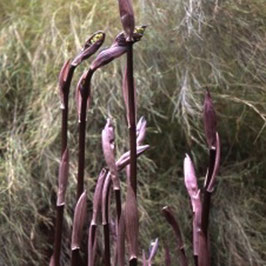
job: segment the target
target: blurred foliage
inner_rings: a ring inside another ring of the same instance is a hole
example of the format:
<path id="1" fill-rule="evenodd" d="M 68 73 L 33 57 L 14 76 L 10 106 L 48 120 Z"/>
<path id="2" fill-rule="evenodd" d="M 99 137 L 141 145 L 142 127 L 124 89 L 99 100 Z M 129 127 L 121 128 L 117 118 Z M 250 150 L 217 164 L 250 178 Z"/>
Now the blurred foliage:
<path id="1" fill-rule="evenodd" d="M 154 265 L 162 265 L 164 260 L 164 244 L 170 245 L 173 265 L 177 265 L 171 230 L 160 215 L 160 208 L 169 204 L 174 207 L 185 239 L 185 250 L 191 250 L 191 214 L 188 197 L 183 184 L 182 161 L 186 152 L 192 154 L 200 184 L 202 183 L 208 161 L 207 148 L 205 142 L 201 117 L 204 90 L 209 87 L 216 107 L 222 144 L 222 164 L 214 196 L 210 222 L 213 265 L 266 265 L 266 212 L 265 208 L 266 182 L 266 154 L 266 6 L 264 0 L 213 0 L 209 1 L 195 0 L 134 0 L 137 24 L 147 24 L 148 28 L 142 41 L 135 45 L 135 80 L 137 91 L 139 116 L 144 115 L 148 122 L 147 142 L 151 145 L 151 150 L 139 160 L 139 203 L 141 227 L 140 248 L 147 251 L 151 240 L 159 236 L 159 249 Z M 107 34 L 106 47 L 121 29 L 116 1 L 81 1 L 0 0 L 0 174 L 0 244 L 1 248 L 0 265 L 44 265 L 48 263 L 53 241 L 53 227 L 55 212 L 55 192 L 60 150 L 60 115 L 57 79 L 61 67 L 65 60 L 74 56 L 88 36 L 96 30 L 104 30 Z M 127 130 L 121 91 L 121 82 L 124 69 L 124 59 L 120 59 L 97 72 L 93 81 L 93 100 L 88 115 L 86 184 L 91 200 L 96 177 L 104 164 L 100 140 L 100 133 L 108 116 L 112 117 L 116 125 L 118 156 L 127 148 Z M 62 265 L 68 265 L 70 253 L 68 240 L 72 222 L 77 166 L 77 119 L 73 91 L 79 77 L 90 64 L 86 63 L 78 68 L 72 84 L 69 137 L 71 166 L 65 221 L 65 241 L 63 247 Z"/>

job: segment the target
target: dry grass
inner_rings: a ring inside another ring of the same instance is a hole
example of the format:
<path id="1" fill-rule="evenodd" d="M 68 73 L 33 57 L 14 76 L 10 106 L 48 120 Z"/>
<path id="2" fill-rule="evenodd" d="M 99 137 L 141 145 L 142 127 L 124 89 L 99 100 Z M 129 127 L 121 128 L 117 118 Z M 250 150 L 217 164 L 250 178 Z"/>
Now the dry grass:
<path id="1" fill-rule="evenodd" d="M 190 248 L 191 220 L 188 197 L 183 185 L 182 162 L 185 152 L 191 151 L 199 178 L 203 179 L 207 158 L 201 116 L 204 88 L 210 87 L 219 118 L 219 130 L 222 142 L 222 165 L 217 185 L 211 217 L 212 258 L 214 265 L 262 265 L 266 263 L 265 243 L 266 233 L 265 192 L 266 102 L 266 8 L 263 0 L 216 1 L 184 0 L 176 1 L 136 1 L 138 24 L 148 24 L 149 28 L 141 43 L 136 44 L 135 75 L 138 92 L 138 113 L 146 117 L 149 125 L 147 141 L 153 148 L 140 160 L 139 167 L 139 206 L 141 214 L 141 246 L 147 250 L 150 240 L 159 237 L 160 248 L 155 260 L 156 265 L 163 265 L 163 244 L 171 232 L 159 214 L 161 207 L 170 203 L 175 209 L 186 240 L 186 248 Z M 121 29 L 118 14 L 109 11 L 117 9 L 117 2 L 108 0 L 104 1 L 48 1 L 2 0 L 0 4 L 0 79 L 1 83 L 0 100 L 0 198 L 0 244 L 1 248 L 0 265 L 45 265 L 51 246 L 55 199 L 51 192 L 56 189 L 56 177 L 60 152 L 60 116 L 57 77 L 64 60 L 74 55 L 88 35 L 102 28 L 107 34 L 106 45 L 110 44 L 113 37 Z M 118 139 L 118 151 L 120 155 L 125 149 L 127 132 L 125 125 L 121 91 L 122 62 L 118 61 L 95 74 L 92 106 L 88 118 L 88 137 L 86 179 L 88 189 L 92 188 L 103 161 L 100 139 L 100 133 L 109 114 L 115 122 Z M 69 231 L 72 220 L 77 160 L 77 118 L 73 98 L 71 93 L 70 138 L 71 173 L 69 191 L 67 198 L 66 226 Z M 69 260 L 69 247 L 66 241 L 64 248 L 64 266 Z M 87 65 L 83 65 L 74 77 L 73 86 Z"/>

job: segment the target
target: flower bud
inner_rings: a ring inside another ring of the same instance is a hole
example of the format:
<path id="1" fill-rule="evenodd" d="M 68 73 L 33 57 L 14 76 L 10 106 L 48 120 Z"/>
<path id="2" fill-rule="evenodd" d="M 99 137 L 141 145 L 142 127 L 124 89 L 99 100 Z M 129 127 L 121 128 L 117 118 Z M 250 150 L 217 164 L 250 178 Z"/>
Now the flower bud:
<path id="1" fill-rule="evenodd" d="M 73 66 L 78 66 L 81 62 L 85 60 L 95 53 L 101 46 L 103 43 L 105 39 L 105 33 L 101 31 L 98 31 L 96 32 L 88 38 L 79 54 L 75 57 L 71 64 Z"/>

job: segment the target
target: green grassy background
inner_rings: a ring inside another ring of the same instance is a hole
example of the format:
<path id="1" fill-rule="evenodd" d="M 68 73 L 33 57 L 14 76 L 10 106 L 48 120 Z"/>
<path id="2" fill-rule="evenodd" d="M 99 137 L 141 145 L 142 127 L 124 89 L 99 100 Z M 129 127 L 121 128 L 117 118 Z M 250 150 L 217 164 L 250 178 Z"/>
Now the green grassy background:
<path id="1" fill-rule="evenodd" d="M 187 252 L 191 255 L 191 215 L 188 196 L 184 187 L 182 169 L 183 159 L 186 152 L 192 155 L 200 185 L 204 179 L 208 158 L 203 132 L 202 109 L 204 90 L 207 86 L 212 94 L 218 117 L 218 127 L 222 144 L 222 163 L 216 186 L 211 213 L 210 232 L 213 265 L 266 265 L 266 211 L 265 207 L 266 189 L 266 154 L 266 6 L 264 0 L 227 0 L 223 1 L 175 0 L 141 0 L 134 1 L 137 24 L 145 24 L 149 26 L 142 41 L 135 45 L 135 78 L 138 100 L 138 116 L 144 115 L 148 122 L 147 142 L 152 147 L 139 161 L 140 248 L 147 251 L 151 240 L 159 236 L 159 249 L 154 265 L 163 265 L 165 242 L 171 247 L 173 265 L 177 265 L 171 230 L 161 216 L 160 210 L 166 203 L 173 207 L 183 232 Z M 75 1 L 1 0 L 0 5 L 0 186 L 0 265 L 47 265 L 52 246 L 56 183 L 60 151 L 60 115 L 57 79 L 61 67 L 65 60 L 77 53 L 88 36 L 96 30 L 104 30 L 107 35 L 104 46 L 108 46 L 121 27 L 118 15 L 117 1 L 81 0 Z M 97 72 L 93 81 L 93 101 L 88 116 L 86 182 L 89 199 L 99 170 L 104 166 L 100 134 L 108 116 L 112 117 L 116 126 L 118 156 L 127 148 L 127 131 L 121 92 L 121 79 L 125 62 L 122 58 Z M 69 139 L 71 162 L 65 226 L 65 240 L 63 248 L 62 265 L 68 265 L 70 255 L 68 242 L 72 220 L 77 167 L 77 116 L 73 96 L 74 87 L 83 71 L 89 66 L 88 62 L 78 68 L 72 84 L 70 106 L 70 124 Z"/>

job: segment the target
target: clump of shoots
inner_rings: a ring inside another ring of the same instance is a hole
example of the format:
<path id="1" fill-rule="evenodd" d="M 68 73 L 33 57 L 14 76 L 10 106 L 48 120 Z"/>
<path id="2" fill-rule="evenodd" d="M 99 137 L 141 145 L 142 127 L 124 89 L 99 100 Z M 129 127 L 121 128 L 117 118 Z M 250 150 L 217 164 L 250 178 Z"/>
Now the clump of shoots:
<path id="1" fill-rule="evenodd" d="M 74 72 L 77 66 L 83 61 L 87 59 L 99 49 L 105 39 L 105 35 L 102 31 L 98 31 L 88 38 L 83 48 L 73 60 L 67 60 L 63 66 L 60 72 L 59 77 L 59 92 L 61 104 L 62 114 L 61 139 L 61 162 L 64 161 L 64 154 L 67 150 L 68 144 L 67 132 L 68 134 L 68 115 L 69 95 L 70 87 Z M 54 246 L 54 250 L 50 263 L 50 265 L 60 266 L 60 262 L 61 240 L 62 236 L 63 220 L 64 204 L 62 204 L 62 195 L 65 194 L 66 188 L 66 184 L 67 176 L 64 181 L 59 180 L 59 193 L 58 197 L 57 202 L 61 202 L 59 205 L 57 204 L 56 224 Z M 64 186 L 64 191 L 62 192 L 62 186 Z M 59 176 L 60 179 L 60 173 Z"/>

